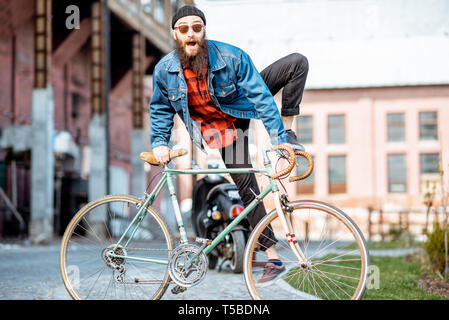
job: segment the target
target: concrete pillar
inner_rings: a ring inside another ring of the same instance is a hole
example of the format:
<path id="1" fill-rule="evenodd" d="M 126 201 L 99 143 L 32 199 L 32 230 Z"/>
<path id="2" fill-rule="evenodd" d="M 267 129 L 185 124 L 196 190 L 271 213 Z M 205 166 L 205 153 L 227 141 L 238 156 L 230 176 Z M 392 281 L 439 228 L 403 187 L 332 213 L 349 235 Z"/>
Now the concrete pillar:
<path id="1" fill-rule="evenodd" d="M 52 44 L 51 15 L 52 11 L 51 0 L 35 0 L 35 50 L 34 73 L 34 88 L 32 96 L 32 139 L 33 141 L 31 151 L 32 156 L 31 171 L 31 190 L 32 194 L 31 205 L 31 213 L 29 229 L 29 234 L 30 240 L 34 243 L 40 243 L 47 242 L 53 237 L 53 191 L 54 167 L 53 152 L 54 112 L 53 91 L 51 86 L 50 75 Z"/>
<path id="2" fill-rule="evenodd" d="M 105 196 L 107 191 L 106 182 L 106 135 L 105 124 L 106 118 L 104 112 L 103 114 L 95 113 L 92 117 L 89 124 L 89 128 L 90 164 L 90 169 L 88 185 L 88 194 L 89 202 Z"/>
<path id="3" fill-rule="evenodd" d="M 33 141 L 31 151 L 31 189 L 32 193 L 31 206 L 31 216 L 29 228 L 29 234 L 30 240 L 34 243 L 44 243 L 49 241 L 53 235 L 53 195 L 54 181 L 53 183 L 54 171 L 53 144 L 52 141 L 54 129 L 54 121 L 53 117 L 54 113 L 53 93 L 51 87 L 44 89 L 34 89 L 32 96 L 32 139 Z"/>
<path id="4" fill-rule="evenodd" d="M 88 131 L 90 151 L 90 168 L 88 186 L 88 200 L 92 201 L 107 195 L 107 179 L 108 161 L 107 145 L 108 141 L 107 137 L 106 112 L 106 98 L 105 53 L 105 20 L 104 6 L 103 2 L 97 1 L 92 4 L 92 52 L 91 61 L 92 65 L 91 92 L 91 117 Z M 90 217 L 91 221 L 90 226 L 98 235 L 103 233 L 106 212 L 100 213 L 98 208 L 95 216 Z"/>

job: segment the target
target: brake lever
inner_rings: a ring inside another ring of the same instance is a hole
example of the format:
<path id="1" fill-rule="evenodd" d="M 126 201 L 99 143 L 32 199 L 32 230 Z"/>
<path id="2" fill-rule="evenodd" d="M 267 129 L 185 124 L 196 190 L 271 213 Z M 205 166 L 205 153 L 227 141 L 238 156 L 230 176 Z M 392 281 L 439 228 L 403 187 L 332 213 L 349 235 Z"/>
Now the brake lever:
<path id="1" fill-rule="evenodd" d="M 288 161 L 289 159 L 289 157 L 286 151 L 278 149 L 277 151 L 276 149 L 276 152 L 279 157 L 280 158 L 284 159 Z M 299 162 L 296 162 L 295 165 L 297 167 L 299 167 Z M 295 148 L 294 151 L 296 152 Z"/>
<path id="2" fill-rule="evenodd" d="M 283 150 L 279 150 L 281 149 L 277 150 L 276 151 L 277 155 L 281 158 L 288 160 L 289 160 L 289 158 L 285 151 Z"/>

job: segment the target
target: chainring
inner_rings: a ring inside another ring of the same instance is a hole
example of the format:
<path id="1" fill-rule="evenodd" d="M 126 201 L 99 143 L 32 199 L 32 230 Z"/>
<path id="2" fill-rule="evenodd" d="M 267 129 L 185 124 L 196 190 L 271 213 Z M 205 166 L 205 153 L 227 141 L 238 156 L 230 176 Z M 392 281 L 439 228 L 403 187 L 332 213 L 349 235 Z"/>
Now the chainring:
<path id="1" fill-rule="evenodd" d="M 181 244 L 172 251 L 168 266 L 171 279 L 180 286 L 189 287 L 199 284 L 204 278 L 208 269 L 208 259 L 207 257 L 200 247 L 193 244 Z"/>

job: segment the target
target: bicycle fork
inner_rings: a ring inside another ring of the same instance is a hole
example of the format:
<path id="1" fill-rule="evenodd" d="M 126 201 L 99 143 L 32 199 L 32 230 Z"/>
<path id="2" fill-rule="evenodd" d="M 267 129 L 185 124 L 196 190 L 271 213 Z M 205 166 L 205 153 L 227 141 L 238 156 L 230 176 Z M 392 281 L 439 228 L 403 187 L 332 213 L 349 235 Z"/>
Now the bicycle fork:
<path id="1" fill-rule="evenodd" d="M 281 197 L 279 191 L 274 191 L 274 199 L 276 210 L 280 219 L 283 228 L 286 234 L 287 239 L 288 243 L 298 260 L 301 265 L 306 264 L 307 260 L 298 243 L 291 224 L 289 219 L 286 218 L 286 214 L 289 215 L 288 211 L 285 215 L 283 208 L 282 209 L 283 204 L 281 202 Z"/>

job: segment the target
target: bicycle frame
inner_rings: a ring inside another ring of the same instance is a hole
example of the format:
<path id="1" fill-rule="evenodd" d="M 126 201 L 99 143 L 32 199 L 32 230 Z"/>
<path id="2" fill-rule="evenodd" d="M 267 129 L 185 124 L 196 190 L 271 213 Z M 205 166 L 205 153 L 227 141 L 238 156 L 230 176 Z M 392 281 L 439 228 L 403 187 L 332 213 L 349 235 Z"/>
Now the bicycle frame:
<path id="1" fill-rule="evenodd" d="M 292 227 L 289 222 L 285 217 L 282 208 L 278 187 L 273 179 L 271 178 L 272 170 L 271 162 L 268 157 L 268 152 L 273 151 L 273 148 L 264 148 L 264 168 L 247 168 L 229 169 L 225 168 L 211 169 L 187 169 L 183 170 L 175 169 L 171 169 L 165 166 L 162 177 L 150 194 L 146 194 L 142 204 L 137 213 L 113 249 L 110 253 L 113 257 L 163 264 L 168 264 L 168 261 L 162 260 L 138 257 L 118 255 L 114 253 L 123 241 L 126 235 L 131 231 L 130 235 L 123 247 L 127 247 L 141 224 L 147 212 L 145 208 L 152 205 L 166 184 L 168 185 L 170 196 L 173 206 L 178 228 L 181 238 L 181 243 L 186 244 L 188 240 L 183 221 L 173 182 L 173 175 L 194 174 L 209 174 L 232 173 L 261 173 L 267 175 L 269 179 L 269 184 L 246 208 L 223 230 L 220 233 L 204 250 L 205 255 L 209 253 L 223 240 L 223 238 L 231 232 L 233 228 L 251 212 L 264 198 L 268 193 L 273 192 L 275 199 L 276 209 L 279 215 L 289 243 L 296 255 L 299 261 L 305 261 L 305 257 L 296 240 L 295 236 L 292 232 Z M 135 225 L 132 231 L 131 230 L 134 224 Z"/>

